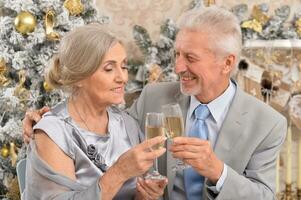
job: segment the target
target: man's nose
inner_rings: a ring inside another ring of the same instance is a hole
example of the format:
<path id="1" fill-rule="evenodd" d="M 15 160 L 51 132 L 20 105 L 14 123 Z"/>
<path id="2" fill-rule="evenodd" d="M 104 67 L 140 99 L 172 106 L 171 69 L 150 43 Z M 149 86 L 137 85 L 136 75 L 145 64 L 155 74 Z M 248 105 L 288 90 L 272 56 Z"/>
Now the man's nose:
<path id="1" fill-rule="evenodd" d="M 175 63 L 175 72 L 176 74 L 180 74 L 181 72 L 185 72 L 187 70 L 187 66 L 185 60 L 180 56 L 176 58 Z"/>

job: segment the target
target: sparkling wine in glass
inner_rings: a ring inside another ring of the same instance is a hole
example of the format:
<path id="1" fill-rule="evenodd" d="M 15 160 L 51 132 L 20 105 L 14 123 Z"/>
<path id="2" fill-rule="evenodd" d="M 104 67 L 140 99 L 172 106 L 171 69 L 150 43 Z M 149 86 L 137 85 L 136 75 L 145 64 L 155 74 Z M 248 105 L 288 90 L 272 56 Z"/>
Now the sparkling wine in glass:
<path id="1" fill-rule="evenodd" d="M 150 139 L 159 136 L 163 136 L 165 135 L 164 126 L 164 117 L 163 113 L 147 113 L 146 116 L 145 127 L 146 135 L 146 139 Z M 150 172 L 147 173 L 144 178 L 146 179 L 150 179 L 161 180 L 165 179 L 165 176 L 161 175 L 158 171 L 158 164 L 157 157 L 154 162 L 154 170 Z M 163 143 L 161 146 L 160 144 L 155 146 L 154 145 L 153 149 L 158 149 L 161 147 L 163 147 Z"/>
<path id="2" fill-rule="evenodd" d="M 184 126 L 182 112 L 180 107 L 179 104 L 173 103 L 175 104 L 167 104 L 162 106 L 162 109 L 165 116 L 165 126 L 168 138 L 172 139 L 176 137 L 183 136 L 184 136 Z M 179 170 L 184 169 L 188 167 L 182 160 L 178 159 L 176 159 L 176 164 L 172 169 L 176 171 L 177 170 Z"/>

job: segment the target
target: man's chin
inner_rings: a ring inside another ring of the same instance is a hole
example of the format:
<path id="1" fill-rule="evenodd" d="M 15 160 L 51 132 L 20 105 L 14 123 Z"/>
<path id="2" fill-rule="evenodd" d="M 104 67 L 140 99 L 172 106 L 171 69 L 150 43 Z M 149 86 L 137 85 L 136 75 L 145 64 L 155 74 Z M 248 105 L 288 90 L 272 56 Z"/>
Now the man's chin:
<path id="1" fill-rule="evenodd" d="M 191 87 L 186 87 L 182 84 L 180 85 L 181 91 L 181 93 L 187 95 L 191 96 L 189 95 L 194 95 L 194 96 L 198 94 L 199 94 L 199 92 L 198 88 L 194 87 L 193 88 Z"/>

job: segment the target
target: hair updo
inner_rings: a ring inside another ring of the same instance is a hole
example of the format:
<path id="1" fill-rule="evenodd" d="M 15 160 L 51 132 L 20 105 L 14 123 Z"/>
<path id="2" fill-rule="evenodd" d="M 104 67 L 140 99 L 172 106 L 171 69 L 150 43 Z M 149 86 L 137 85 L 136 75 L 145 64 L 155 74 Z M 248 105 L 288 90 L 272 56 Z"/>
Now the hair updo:
<path id="1" fill-rule="evenodd" d="M 92 23 L 94 24 L 85 25 L 74 29 L 65 35 L 61 41 L 59 49 L 57 55 L 53 56 L 52 64 L 46 73 L 46 80 L 52 87 L 60 89 L 64 89 L 70 92 L 74 92 L 76 89 L 76 83 L 92 75 L 99 67 L 105 55 L 111 47 L 119 41 L 109 33 L 99 24 Z"/>

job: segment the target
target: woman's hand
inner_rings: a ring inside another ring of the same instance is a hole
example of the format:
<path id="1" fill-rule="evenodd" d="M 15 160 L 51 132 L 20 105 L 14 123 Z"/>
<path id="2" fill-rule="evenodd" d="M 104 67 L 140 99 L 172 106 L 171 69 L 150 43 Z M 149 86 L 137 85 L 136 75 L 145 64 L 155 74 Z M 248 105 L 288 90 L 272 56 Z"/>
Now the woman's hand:
<path id="1" fill-rule="evenodd" d="M 158 148 L 160 149 L 153 148 L 163 143 L 166 139 L 166 137 L 162 136 L 157 136 L 157 137 L 150 139 L 147 140 L 137 145 L 126 152 L 120 156 L 116 163 L 116 168 L 117 166 L 121 174 L 126 180 L 133 177 L 139 176 L 145 173 L 153 164 L 154 160 L 162 155 L 166 152 L 166 148 Z"/>
<path id="2" fill-rule="evenodd" d="M 139 176 L 145 173 L 152 166 L 155 159 L 165 153 L 166 149 L 164 148 L 156 149 L 152 150 L 152 147 L 162 143 L 166 140 L 167 137 L 159 136 L 154 138 L 147 140 L 142 143 L 137 145 L 121 155 L 114 165 L 112 165 L 101 178 L 99 183 L 102 190 L 102 199 L 106 200 L 107 199 L 112 199 L 113 197 L 118 191 L 125 181 L 131 178 Z"/>
<path id="3" fill-rule="evenodd" d="M 160 198 L 164 194 L 164 190 L 168 182 L 167 178 L 162 180 L 156 180 L 148 179 L 150 180 L 145 180 L 142 178 L 138 177 L 137 180 L 137 185 L 136 183 L 137 191 L 136 200 L 156 200 Z"/>
<path id="4" fill-rule="evenodd" d="M 41 118 L 43 114 L 49 111 L 49 107 L 44 107 L 39 110 L 33 110 L 35 111 L 30 110 L 26 111 L 25 116 L 22 122 L 23 122 L 23 139 L 26 144 L 28 144 L 33 136 L 33 125 L 38 122 Z"/>

